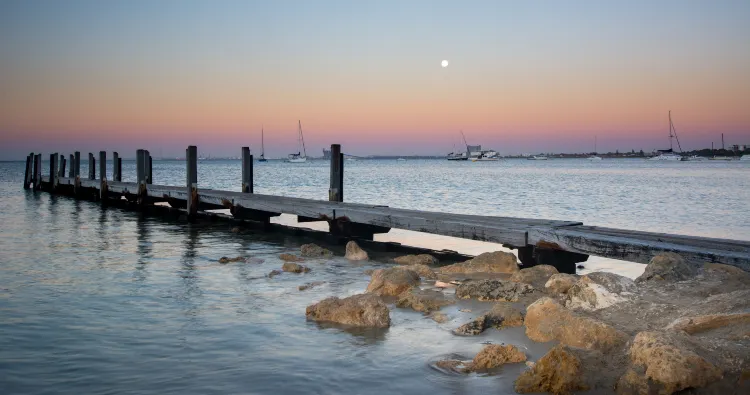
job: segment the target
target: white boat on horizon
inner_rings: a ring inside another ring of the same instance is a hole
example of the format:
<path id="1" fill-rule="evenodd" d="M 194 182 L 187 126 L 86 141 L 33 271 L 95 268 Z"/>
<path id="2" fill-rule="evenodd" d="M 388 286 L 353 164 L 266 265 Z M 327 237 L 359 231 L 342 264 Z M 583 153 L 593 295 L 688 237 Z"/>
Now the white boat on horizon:
<path id="1" fill-rule="evenodd" d="M 595 135 L 595 139 L 594 150 L 593 154 L 589 157 L 587 159 L 591 161 L 599 161 L 603 159 L 595 154 L 597 154 L 597 138 Z"/>
<path id="2" fill-rule="evenodd" d="M 453 151 L 447 154 L 446 159 L 453 161 L 463 161 L 468 160 L 470 156 L 468 143 L 467 143 L 464 135 L 462 131 L 460 131 L 463 139 L 464 144 L 466 147 L 466 152 L 460 152 L 455 150 L 455 144 Z"/>
<path id="3" fill-rule="evenodd" d="M 499 155 L 496 151 L 492 150 L 484 150 L 479 152 L 479 154 L 471 157 L 471 161 L 473 162 L 484 161 L 499 161 L 500 159 Z"/>
<path id="4" fill-rule="evenodd" d="M 679 140 L 675 129 L 671 119 L 671 111 L 669 111 L 669 136 L 670 148 L 663 150 L 656 150 L 655 153 L 657 154 L 648 159 L 652 161 L 681 161 L 683 160 L 682 156 L 674 152 L 673 149 L 672 138 L 676 139 L 678 146 L 681 152 Z"/>
<path id="5" fill-rule="evenodd" d="M 301 127 L 301 121 L 298 120 L 298 142 L 300 151 L 297 153 L 289 154 L 286 162 L 293 163 L 303 163 L 307 161 L 307 159 L 304 141 L 303 135 Z"/>
<path id="6" fill-rule="evenodd" d="M 692 155 L 690 156 L 682 157 L 682 160 L 685 161 L 703 161 L 708 160 L 708 158 L 696 155 Z"/>
<path id="7" fill-rule="evenodd" d="M 527 160 L 548 160 L 548 157 L 545 155 L 532 155 L 527 158 Z"/>
<path id="8" fill-rule="evenodd" d="M 262 149 L 260 157 L 258 161 L 261 162 L 267 162 L 267 160 L 264 155 L 264 130 L 262 126 Z"/>

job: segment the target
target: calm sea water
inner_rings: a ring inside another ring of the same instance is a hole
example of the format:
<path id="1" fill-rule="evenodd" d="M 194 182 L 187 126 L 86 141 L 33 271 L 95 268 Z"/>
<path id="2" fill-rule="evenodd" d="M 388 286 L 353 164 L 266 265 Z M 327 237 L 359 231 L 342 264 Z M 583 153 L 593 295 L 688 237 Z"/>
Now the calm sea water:
<path id="1" fill-rule="evenodd" d="M 464 303 L 442 309 L 453 320 L 440 325 L 416 312 L 392 307 L 393 327 L 380 331 L 349 331 L 305 321 L 305 306 L 331 295 L 344 296 L 362 292 L 370 279 L 363 271 L 389 265 L 384 260 L 355 265 L 341 258 L 309 263 L 313 271 L 303 275 L 284 274 L 269 280 L 265 275 L 282 264 L 276 256 L 282 252 L 295 252 L 305 240 L 260 233 L 231 234 L 226 224 L 196 226 L 147 218 L 119 210 L 103 210 L 96 204 L 21 190 L 24 163 L 12 162 L 0 164 L 0 394 L 74 394 L 132 393 L 136 394 L 317 393 L 512 393 L 512 382 L 523 366 L 506 366 L 494 376 L 445 374 L 431 367 L 434 361 L 452 355 L 471 357 L 488 341 L 520 344 L 534 361 L 551 346 L 527 341 L 521 328 L 501 331 L 491 330 L 478 337 L 454 337 L 449 331 L 476 315 L 459 309 L 480 310 L 480 306 Z M 581 160 L 552 160 L 545 162 L 511 160 L 495 163 L 453 163 L 445 161 L 361 161 L 346 162 L 345 200 L 435 211 L 573 220 L 593 225 L 750 240 L 750 162 L 656 163 L 640 160 L 605 160 L 597 164 Z M 328 162 L 300 164 L 255 163 L 255 188 L 258 193 L 325 199 L 328 187 Z M 379 238 L 440 249 L 447 248 L 473 254 L 498 248 L 494 245 L 393 230 Z M 239 190 L 240 166 L 238 161 L 212 161 L 199 164 L 199 187 Z M 158 161 L 154 163 L 154 183 L 184 185 L 184 162 Z M 637 277 L 643 265 L 591 258 L 586 270 L 605 269 Z M 220 265 L 216 261 L 220 256 L 252 256 L 248 263 Z M 135 181 L 134 163 L 124 162 L 124 181 Z M 299 292 L 297 286 L 310 281 L 326 281 L 319 287 Z"/>

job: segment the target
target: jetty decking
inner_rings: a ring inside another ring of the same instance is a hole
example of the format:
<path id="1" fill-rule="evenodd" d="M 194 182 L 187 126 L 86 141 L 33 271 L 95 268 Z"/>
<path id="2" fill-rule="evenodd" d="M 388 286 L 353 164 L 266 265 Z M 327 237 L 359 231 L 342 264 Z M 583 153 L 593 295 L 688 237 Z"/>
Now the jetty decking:
<path id="1" fill-rule="evenodd" d="M 80 152 L 70 155 L 69 162 L 64 155 L 50 154 L 49 175 L 42 175 L 41 154 L 31 154 L 27 157 L 24 187 L 98 201 L 104 205 L 126 202 L 126 207 L 137 210 L 156 203 L 164 203 L 183 212 L 187 220 L 193 220 L 207 210 L 228 209 L 234 218 L 265 223 L 282 213 L 297 215 L 299 222 L 328 221 L 330 233 L 347 237 L 372 238 L 374 234 L 385 233 L 394 228 L 496 243 L 518 250 L 519 259 L 526 265 L 551 264 L 566 272 L 574 272 L 576 263 L 584 261 L 591 255 L 647 264 L 653 256 L 662 252 L 675 252 L 688 261 L 698 263 L 711 262 L 732 265 L 750 272 L 750 241 L 732 240 L 646 232 L 590 226 L 585 226 L 583 222 L 456 214 L 402 209 L 385 206 L 343 202 L 344 190 L 343 180 L 344 164 L 340 146 L 335 144 L 331 148 L 331 176 L 328 201 L 257 194 L 253 193 L 253 159 L 248 147 L 242 147 L 242 167 L 241 192 L 197 188 L 197 148 L 191 145 L 186 152 L 186 186 L 153 185 L 152 160 L 147 150 L 138 150 L 136 156 L 137 182 L 122 182 L 122 160 L 117 153 L 113 153 L 113 180 L 106 180 L 106 151 L 99 152 L 99 174 L 97 179 L 96 158 L 90 153 L 87 179 L 80 176 Z M 68 161 L 70 166 L 66 177 Z"/>

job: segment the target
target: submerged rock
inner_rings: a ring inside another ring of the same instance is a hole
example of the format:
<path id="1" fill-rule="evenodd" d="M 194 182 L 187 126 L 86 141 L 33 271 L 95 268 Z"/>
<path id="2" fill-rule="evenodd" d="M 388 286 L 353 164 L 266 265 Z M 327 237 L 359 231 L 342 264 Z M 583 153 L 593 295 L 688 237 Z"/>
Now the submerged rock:
<path id="1" fill-rule="evenodd" d="M 300 247 L 301 255 L 305 257 L 326 258 L 333 257 L 333 252 L 329 250 L 312 243 L 310 244 L 305 244 Z"/>
<path id="2" fill-rule="evenodd" d="M 406 291 L 419 284 L 420 278 L 418 274 L 413 271 L 399 267 L 375 270 L 372 275 L 371 280 L 365 292 L 383 296 L 397 296 Z"/>
<path id="3" fill-rule="evenodd" d="M 647 379 L 658 385 L 660 393 L 670 394 L 688 388 L 699 388 L 718 380 L 722 379 L 722 371 L 692 351 L 690 346 L 685 345 L 674 335 L 663 332 L 641 332 L 636 335 L 629 352 L 630 359 L 633 365 L 645 368 L 645 376 L 640 376 L 634 371 L 629 371 L 620 380 L 618 387 L 642 388 Z"/>
<path id="4" fill-rule="evenodd" d="M 566 307 L 573 309 L 580 308 L 586 310 L 596 310 L 608 307 L 627 300 L 633 296 L 637 289 L 635 283 L 629 278 L 612 273 L 604 272 L 596 272 L 582 276 L 579 281 L 568 290 L 567 294 Z"/>
<path id="5" fill-rule="evenodd" d="M 412 289 L 411 291 L 403 292 L 396 304 L 397 307 L 406 308 L 412 308 L 413 310 L 428 313 L 437 310 L 445 306 L 450 305 L 455 303 L 455 301 L 446 297 L 442 292 L 433 290 L 424 290 Z"/>
<path id="6" fill-rule="evenodd" d="M 687 263 L 679 254 L 668 252 L 654 256 L 646 267 L 644 273 L 635 280 L 638 283 L 648 281 L 683 281 L 698 275 L 698 270 L 697 266 Z"/>
<path id="7" fill-rule="evenodd" d="M 548 393 L 564 395 L 589 389 L 583 378 L 583 366 L 579 357 L 568 347 L 557 345 L 535 363 L 530 369 L 523 372 L 515 381 L 515 390 L 519 393 Z"/>
<path id="8" fill-rule="evenodd" d="M 456 296 L 463 299 L 474 298 L 483 301 L 499 301 L 516 302 L 520 296 L 526 295 L 534 292 L 534 288 L 527 284 L 514 282 L 491 279 L 485 279 L 487 280 L 468 281 L 458 286 L 456 290 Z"/>
<path id="9" fill-rule="evenodd" d="M 289 262 L 285 262 L 282 266 L 282 271 L 286 272 L 301 273 L 306 273 L 310 271 L 311 269 L 305 266 L 297 264 L 298 263 Z"/>
<path id="10" fill-rule="evenodd" d="M 548 265 L 538 265 L 531 267 L 522 269 L 511 276 L 510 281 L 519 282 L 540 286 L 546 283 L 549 278 L 554 275 L 559 273 L 555 267 Z"/>
<path id="11" fill-rule="evenodd" d="M 279 270 L 272 270 L 267 276 L 270 278 L 272 278 L 277 275 L 282 274 L 283 272 Z"/>
<path id="12" fill-rule="evenodd" d="M 524 318 L 521 311 L 505 303 L 497 303 L 490 311 L 478 317 L 472 321 L 461 326 L 454 331 L 455 334 L 468 336 L 477 335 L 490 328 L 495 328 L 500 329 L 504 327 L 515 327 L 522 326 Z"/>
<path id="13" fill-rule="evenodd" d="M 456 373 L 466 373 L 469 363 L 460 360 L 456 360 L 450 359 L 452 360 L 443 360 L 435 362 L 435 367 L 441 370 Z"/>
<path id="14" fill-rule="evenodd" d="M 418 255 L 407 255 L 394 258 L 394 260 L 397 264 L 406 265 L 433 265 L 438 264 L 438 260 L 431 255 L 427 254 L 420 254 Z"/>
<path id="15" fill-rule="evenodd" d="M 310 306 L 306 308 L 306 317 L 311 320 L 333 322 L 341 324 L 355 326 L 384 328 L 390 326 L 390 319 L 388 307 L 379 297 L 373 294 L 360 294 L 341 299 L 337 297 L 330 297 Z"/>
<path id="16" fill-rule="evenodd" d="M 361 261 L 369 259 L 368 253 L 361 248 L 355 241 L 349 241 L 346 246 L 345 258 L 349 260 L 356 261 Z"/>
<path id="17" fill-rule="evenodd" d="M 246 258 L 239 256 L 234 258 L 230 258 L 225 256 L 223 257 L 221 257 L 218 261 L 219 263 L 224 264 L 234 262 L 246 262 L 247 260 Z"/>
<path id="18" fill-rule="evenodd" d="M 279 259 L 289 262 L 300 262 L 304 261 L 304 259 L 295 255 L 290 254 L 286 253 L 283 253 L 279 255 Z"/>
<path id="19" fill-rule="evenodd" d="M 532 340 L 539 342 L 545 342 L 556 340 L 565 345 L 588 349 L 594 349 L 604 351 L 609 351 L 624 344 L 629 339 L 626 334 L 601 321 L 577 315 L 564 307 L 553 299 L 548 297 L 544 297 L 531 304 L 527 309 L 524 321 L 526 328 L 526 335 Z"/>
<path id="20" fill-rule="evenodd" d="M 315 281 L 317 282 L 312 282 L 308 283 L 298 286 L 298 290 L 301 291 L 313 288 L 314 287 L 325 284 L 327 282 L 323 281 Z"/>
<path id="21" fill-rule="evenodd" d="M 519 271 L 516 257 L 511 253 L 496 251 L 497 252 L 484 253 L 468 261 L 457 263 L 440 268 L 439 272 L 444 274 L 459 273 L 514 273 Z"/>
<path id="22" fill-rule="evenodd" d="M 482 371 L 498 367 L 508 363 L 518 363 L 525 362 L 528 357 L 514 345 L 503 345 L 491 344 L 484 347 L 474 358 L 469 369 L 472 371 Z"/>
<path id="23" fill-rule="evenodd" d="M 559 273 L 557 274 L 553 274 L 545 284 L 545 288 L 552 293 L 563 294 L 567 293 L 570 288 L 577 283 L 578 279 L 576 276 L 570 274 L 564 273 Z"/>

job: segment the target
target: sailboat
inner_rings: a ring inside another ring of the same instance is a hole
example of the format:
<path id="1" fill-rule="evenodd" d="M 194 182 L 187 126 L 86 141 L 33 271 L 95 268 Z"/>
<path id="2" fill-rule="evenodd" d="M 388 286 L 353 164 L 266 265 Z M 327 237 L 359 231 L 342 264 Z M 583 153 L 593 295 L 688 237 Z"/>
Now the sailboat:
<path id="1" fill-rule="evenodd" d="M 457 161 L 460 160 L 468 160 L 469 156 L 469 151 L 468 144 L 462 131 L 459 133 L 461 133 L 466 150 L 465 152 L 456 151 L 454 145 L 454 148 L 452 152 L 447 155 L 447 160 Z"/>
<path id="2" fill-rule="evenodd" d="M 259 160 L 259 162 L 267 162 L 267 160 L 264 155 L 264 131 L 262 126 L 262 149 L 261 154 Z"/>
<path id="3" fill-rule="evenodd" d="M 596 155 L 597 151 L 597 138 L 595 135 L 595 140 L 594 153 L 589 158 L 588 156 L 588 160 L 593 161 L 598 161 L 602 160 L 602 158 Z"/>
<path id="4" fill-rule="evenodd" d="M 673 151 L 672 140 L 673 138 L 677 140 L 678 146 L 681 152 L 680 143 L 671 119 L 671 111 L 669 111 L 669 133 L 670 149 L 666 150 L 657 150 L 657 155 L 650 158 L 649 160 L 656 161 L 682 161 L 682 156 L 678 154 Z"/>
<path id="5" fill-rule="evenodd" d="M 301 121 L 298 120 L 298 137 L 299 149 L 298 153 L 289 154 L 288 157 L 287 162 L 294 163 L 302 163 L 307 161 L 304 141 L 301 126 Z"/>

